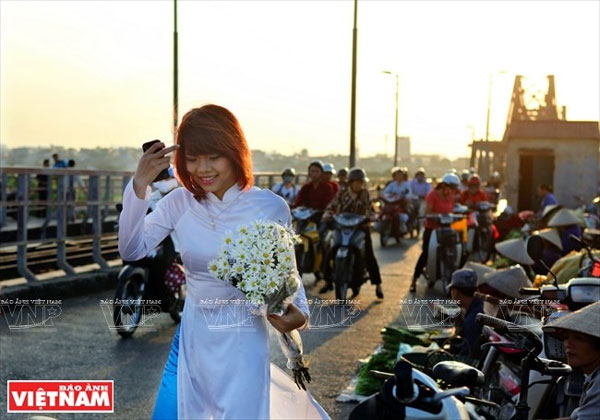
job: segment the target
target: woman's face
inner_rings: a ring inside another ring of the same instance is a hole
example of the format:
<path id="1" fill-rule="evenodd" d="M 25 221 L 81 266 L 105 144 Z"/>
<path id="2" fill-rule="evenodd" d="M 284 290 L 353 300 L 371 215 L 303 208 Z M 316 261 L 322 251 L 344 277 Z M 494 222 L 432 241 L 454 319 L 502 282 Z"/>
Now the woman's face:
<path id="1" fill-rule="evenodd" d="M 582 371 L 587 374 L 591 373 L 596 366 L 600 363 L 600 349 L 595 346 L 594 338 L 586 334 L 570 331 L 565 332 L 564 348 L 567 355 L 568 363 L 572 368 L 581 368 Z"/>
<path id="2" fill-rule="evenodd" d="M 350 183 L 350 186 L 353 192 L 356 193 L 360 192 L 364 187 L 364 181 L 360 180 L 355 180 Z"/>
<path id="3" fill-rule="evenodd" d="M 322 180 L 323 171 L 317 166 L 316 165 L 312 165 L 309 169 L 309 177 L 312 182 L 317 182 Z"/>
<path id="4" fill-rule="evenodd" d="M 236 181 L 234 172 L 230 161 L 225 157 L 217 154 L 205 155 L 186 155 L 186 168 L 192 177 L 194 182 L 201 187 L 204 191 L 213 193 L 221 200 L 224 194 Z"/>

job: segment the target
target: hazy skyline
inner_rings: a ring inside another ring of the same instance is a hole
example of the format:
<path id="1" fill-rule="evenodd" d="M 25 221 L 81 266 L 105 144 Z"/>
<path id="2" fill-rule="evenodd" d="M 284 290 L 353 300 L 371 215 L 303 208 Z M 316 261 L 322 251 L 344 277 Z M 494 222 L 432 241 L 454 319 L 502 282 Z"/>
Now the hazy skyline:
<path id="1" fill-rule="evenodd" d="M 484 137 L 489 75 L 493 73 L 491 139 L 501 138 L 515 73 L 535 77 L 555 73 L 558 105 L 566 105 L 568 120 L 598 120 L 600 116 L 600 3 L 595 1 L 473 2 L 358 1 L 357 141 L 362 156 L 393 151 L 394 105 L 394 78 L 381 72 L 385 69 L 400 74 L 399 135 L 411 137 L 414 153 L 437 153 L 453 157 L 467 155 L 473 125 L 476 137 Z M 0 6 L 1 143 L 13 147 L 55 144 L 66 147 L 135 146 L 157 137 L 171 143 L 173 1 L 0 1 Z M 347 153 L 349 137 L 351 56 L 353 2 L 269 1 L 179 1 L 179 116 L 192 107 L 212 102 L 228 107 L 238 116 L 252 148 L 289 154 L 307 148 L 311 154 Z"/>

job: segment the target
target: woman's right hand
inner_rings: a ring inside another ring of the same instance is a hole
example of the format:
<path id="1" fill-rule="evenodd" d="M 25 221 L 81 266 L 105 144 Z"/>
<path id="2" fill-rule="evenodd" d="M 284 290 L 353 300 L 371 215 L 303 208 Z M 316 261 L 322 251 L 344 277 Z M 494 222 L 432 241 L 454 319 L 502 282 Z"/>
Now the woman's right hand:
<path id="1" fill-rule="evenodd" d="M 170 164 L 170 158 L 167 154 L 179 148 L 179 145 L 174 145 L 166 148 L 163 142 L 157 142 L 150 147 L 141 157 L 133 180 L 133 188 L 138 198 L 144 199 L 147 188 L 159 174 L 163 169 L 167 169 Z"/>

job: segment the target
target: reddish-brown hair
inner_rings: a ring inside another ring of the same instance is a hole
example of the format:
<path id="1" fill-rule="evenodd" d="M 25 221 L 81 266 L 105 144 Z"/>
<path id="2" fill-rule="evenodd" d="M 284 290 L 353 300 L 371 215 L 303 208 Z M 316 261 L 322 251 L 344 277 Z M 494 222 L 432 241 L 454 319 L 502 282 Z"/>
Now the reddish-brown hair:
<path id="1" fill-rule="evenodd" d="M 177 131 L 177 144 L 181 145 L 175 153 L 174 160 L 177 176 L 179 180 L 188 190 L 192 192 L 197 200 L 203 200 L 206 196 L 206 192 L 194 182 L 193 178 L 186 168 L 186 155 L 207 155 L 216 154 L 227 158 L 233 167 L 236 181 L 240 188 L 245 189 L 252 187 L 253 181 L 251 154 L 241 127 L 236 117 L 227 109 L 217 105 L 210 104 L 198 108 L 194 108 L 185 114 Z"/>

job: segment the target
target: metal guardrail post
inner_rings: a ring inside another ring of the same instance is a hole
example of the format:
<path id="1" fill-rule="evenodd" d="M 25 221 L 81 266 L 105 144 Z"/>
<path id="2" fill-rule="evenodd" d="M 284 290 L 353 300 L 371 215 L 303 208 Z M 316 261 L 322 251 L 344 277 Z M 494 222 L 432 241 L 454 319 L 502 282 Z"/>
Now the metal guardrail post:
<path id="1" fill-rule="evenodd" d="M 66 260 L 66 246 L 65 242 L 67 223 L 67 210 L 68 206 L 67 201 L 67 183 L 68 175 L 59 175 L 57 178 L 57 200 L 59 204 L 57 208 L 57 223 L 56 232 L 57 254 L 57 266 L 70 275 L 76 274 L 73 268 Z"/>
<path id="2" fill-rule="evenodd" d="M 102 220 L 104 220 L 108 217 L 109 213 L 109 204 L 112 200 L 112 179 L 110 175 L 106 175 L 105 188 L 105 199 L 106 203 L 103 210 Z"/>
<path id="3" fill-rule="evenodd" d="M 100 211 L 99 190 L 99 175 L 90 175 L 89 180 L 89 194 L 88 198 L 91 203 L 90 207 L 91 209 L 92 224 L 93 244 L 93 260 L 103 268 L 107 268 L 109 267 L 107 263 L 103 258 L 101 254 L 101 244 L 100 244 L 102 233 L 102 223 Z"/>
<path id="4" fill-rule="evenodd" d="M 0 200 L 5 204 L 7 199 L 7 195 L 6 188 L 7 190 L 8 175 L 2 171 L 1 181 Z M 6 221 L 8 206 L 3 206 L 5 207 L 0 208 L 0 227 L 4 227 Z"/>
<path id="5" fill-rule="evenodd" d="M 19 274 L 25 278 L 29 282 L 37 282 L 37 277 L 27 268 L 27 230 L 29 210 L 29 174 L 19 174 L 18 179 L 17 202 L 18 202 L 17 215 L 17 239 L 18 243 L 17 252 L 17 267 Z"/>

